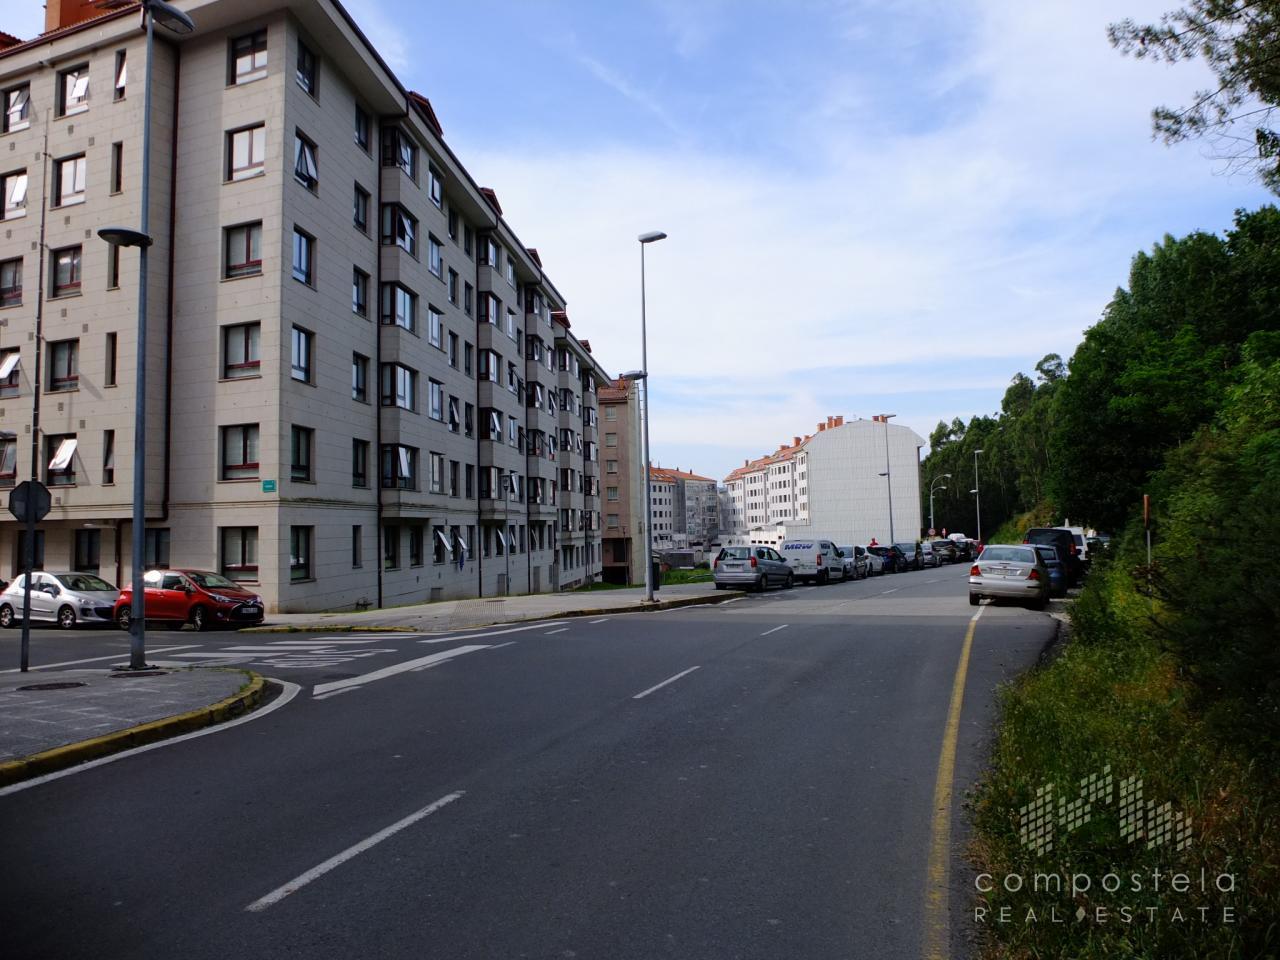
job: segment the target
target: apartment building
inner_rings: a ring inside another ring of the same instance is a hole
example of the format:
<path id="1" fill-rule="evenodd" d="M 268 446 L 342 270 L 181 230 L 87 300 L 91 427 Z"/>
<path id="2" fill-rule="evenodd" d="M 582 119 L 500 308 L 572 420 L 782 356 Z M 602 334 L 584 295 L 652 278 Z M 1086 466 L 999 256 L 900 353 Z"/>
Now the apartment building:
<path id="1" fill-rule="evenodd" d="M 619 380 L 598 390 L 599 409 L 602 420 L 605 495 L 604 500 L 603 558 L 602 577 L 606 582 L 627 584 L 643 582 L 644 560 L 643 533 L 645 524 L 644 507 L 643 462 L 640 451 L 638 402 L 636 381 Z"/>
<path id="2" fill-rule="evenodd" d="M 926 441 L 909 428 L 875 418 L 846 421 L 843 416 L 833 416 L 818 424 L 814 434 L 793 437 L 792 442 L 731 472 L 725 480 L 734 533 L 753 542 L 770 540 L 763 532 L 785 530 L 786 537 L 828 537 L 842 542 L 865 543 L 874 537 L 884 543 L 890 539 L 890 527 L 898 540 L 916 540 L 920 535 L 922 519 L 920 502 L 919 451 Z M 889 469 L 886 479 L 886 449 Z"/>
<path id="3" fill-rule="evenodd" d="M 600 577 L 601 553 L 597 388 L 611 379 L 570 328 L 565 299 L 504 217 L 495 191 L 478 186 L 448 145 L 429 100 L 403 87 L 343 8 L 330 0 L 179 0 L 198 28 L 180 39 L 156 29 L 152 95 L 151 224 L 147 375 L 146 565 L 213 569 L 261 593 L 270 611 L 299 611 L 560 589 Z M 138 4 L 49 3 L 46 32 L 32 41 L 0 40 L 0 185 L 4 199 L 0 257 L 0 486 L 34 476 L 51 487 L 55 505 L 35 537 L 37 565 L 95 571 L 119 583 L 130 570 L 138 254 L 110 247 L 95 235 L 102 225 L 138 224 L 145 36 Z M 24 545 L 17 523 L 0 519 L 0 574 L 18 570 Z"/>

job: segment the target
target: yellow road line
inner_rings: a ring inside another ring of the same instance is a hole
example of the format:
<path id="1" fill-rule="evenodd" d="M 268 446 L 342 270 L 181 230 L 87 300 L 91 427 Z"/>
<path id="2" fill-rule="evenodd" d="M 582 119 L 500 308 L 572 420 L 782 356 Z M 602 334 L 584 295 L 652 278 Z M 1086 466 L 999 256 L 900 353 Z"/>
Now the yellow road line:
<path id="1" fill-rule="evenodd" d="M 925 960 L 946 960 L 949 956 L 949 881 L 951 818 L 954 770 L 958 732 L 972 642 L 983 606 L 971 617 L 956 670 L 939 760 L 934 795 L 930 849 L 926 875 L 922 954 Z"/>

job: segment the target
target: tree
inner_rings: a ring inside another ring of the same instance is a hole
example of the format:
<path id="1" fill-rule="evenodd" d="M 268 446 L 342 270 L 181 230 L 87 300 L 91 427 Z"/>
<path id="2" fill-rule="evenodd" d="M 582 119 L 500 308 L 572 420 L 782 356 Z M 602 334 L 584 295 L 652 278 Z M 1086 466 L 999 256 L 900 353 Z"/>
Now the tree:
<path id="1" fill-rule="evenodd" d="M 1157 107 L 1152 112 L 1154 134 L 1170 144 L 1192 139 L 1210 140 L 1216 157 L 1226 161 L 1232 169 L 1252 171 L 1271 191 L 1280 193 L 1280 135 L 1273 128 L 1274 113 L 1280 106 L 1280 0 L 1189 0 L 1186 7 L 1164 14 L 1158 24 L 1139 25 L 1129 18 L 1107 27 L 1111 45 L 1136 58 L 1171 63 L 1202 57 L 1214 73 L 1217 88 L 1195 92 L 1192 102 L 1184 108 Z"/>

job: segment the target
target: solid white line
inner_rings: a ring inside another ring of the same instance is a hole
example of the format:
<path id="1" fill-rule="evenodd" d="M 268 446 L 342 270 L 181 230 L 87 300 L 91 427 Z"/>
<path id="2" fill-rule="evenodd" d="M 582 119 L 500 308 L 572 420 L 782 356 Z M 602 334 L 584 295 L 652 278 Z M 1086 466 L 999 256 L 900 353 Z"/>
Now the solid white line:
<path id="1" fill-rule="evenodd" d="M 260 912 L 271 906 L 344 863 L 463 796 L 465 791 L 457 791 L 447 795 L 345 850 L 304 873 L 244 908 L 251 912 Z"/>
<path id="2" fill-rule="evenodd" d="M 881 591 L 881 595 L 886 595 L 891 594 L 897 592 L 900 588 L 894 588 L 887 590 Z"/>
<path id="3" fill-rule="evenodd" d="M 360 686 L 442 661 L 480 650 L 487 649 L 488 645 L 470 645 L 449 650 L 382 668 L 365 674 L 328 683 L 315 685 L 312 689 L 313 696 L 348 687 Z"/>
<path id="4" fill-rule="evenodd" d="M 779 631 L 786 628 L 789 624 L 784 624 L 768 630 L 760 635 L 761 637 L 766 636 Z"/>
<path id="5" fill-rule="evenodd" d="M 318 642 L 342 644 L 355 644 L 376 642 L 380 640 L 403 639 L 416 639 L 422 635 L 415 632 L 413 633 L 376 633 L 362 634 L 367 639 L 349 639 L 337 636 L 317 636 L 309 640 L 287 640 L 275 641 L 280 644 L 293 643 L 305 643 Z"/>
<path id="6" fill-rule="evenodd" d="M 284 640 L 271 642 L 270 646 L 287 648 L 293 646 L 301 647 L 368 644 L 378 642 L 378 639 L 400 639 L 409 637 L 390 636 L 379 638 L 353 640 L 324 638 L 315 638 L 311 640 Z"/>
<path id="7" fill-rule="evenodd" d="M 570 628 L 567 627 L 563 627 L 551 631 L 547 631 L 544 635 L 550 635 L 565 632 Z"/>
<path id="8" fill-rule="evenodd" d="M 313 697 L 316 700 L 323 700 L 335 697 L 342 694 L 350 692 L 360 688 L 356 687 L 349 687 L 342 689 L 333 691 Z"/>
<path id="9" fill-rule="evenodd" d="M 519 642 L 517 641 L 509 641 L 504 643 L 495 645 L 488 648 L 491 650 L 496 650 L 515 645 Z"/>
<path id="10" fill-rule="evenodd" d="M 976 622 L 979 618 L 986 607 L 979 607 L 978 611 L 970 618 L 971 622 Z"/>
<path id="11" fill-rule="evenodd" d="M 128 660 L 129 650 L 124 650 L 119 653 L 113 655 L 38 665 L 31 668 L 31 672 L 57 667 L 109 660 Z M 156 654 L 179 650 L 198 648 L 201 644 L 190 644 L 186 645 L 172 646 L 148 650 L 148 654 Z M 0 673 L 16 673 L 21 671 L 18 667 L 10 669 L 0 670 Z"/>
<path id="12" fill-rule="evenodd" d="M 268 705 L 233 720 L 211 726 L 206 728 L 83 763 L 71 768 L 17 783 L 0 789 L 0 797 L 25 790 L 57 779 L 81 773 L 100 766 L 126 759 L 139 754 L 173 745 L 182 742 L 220 732 L 263 717 L 285 706 L 296 696 L 300 689 L 297 684 L 268 678 L 282 686 L 283 692 Z"/>
<path id="13" fill-rule="evenodd" d="M 419 643 L 430 644 L 460 640 L 468 640 L 503 635 L 512 633 L 544 628 L 550 626 L 557 626 L 566 622 L 561 620 L 551 620 L 523 626 L 500 630 L 462 635 L 456 635 L 420 640 Z"/>
<path id="14" fill-rule="evenodd" d="M 741 596 L 726 600 L 717 605 L 727 605 L 732 603 L 741 601 L 744 597 Z"/>
<path id="15" fill-rule="evenodd" d="M 700 666 L 694 666 L 679 673 L 638 694 L 633 697 L 633 699 L 640 699 L 685 676 L 700 668 Z"/>
<path id="16" fill-rule="evenodd" d="M 599 624 L 605 622 L 611 618 L 606 617 L 600 619 L 589 621 L 590 624 Z"/>

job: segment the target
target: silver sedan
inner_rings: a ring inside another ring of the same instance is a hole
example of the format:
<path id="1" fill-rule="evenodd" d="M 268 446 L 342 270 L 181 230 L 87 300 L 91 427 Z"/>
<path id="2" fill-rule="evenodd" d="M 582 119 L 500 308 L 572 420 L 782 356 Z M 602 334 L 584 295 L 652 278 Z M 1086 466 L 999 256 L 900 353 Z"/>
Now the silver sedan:
<path id="1" fill-rule="evenodd" d="M 969 603 L 976 607 L 982 598 L 1008 599 L 1028 605 L 1033 609 L 1042 610 L 1047 606 L 1050 594 L 1050 574 L 1033 545 L 986 545 L 971 569 L 969 579 Z"/>
<path id="2" fill-rule="evenodd" d="M 788 588 L 793 587 L 794 573 L 783 557 L 771 547 L 758 545 L 723 547 L 714 562 L 714 580 L 717 589 L 735 588 L 762 591 L 772 584 Z"/>

